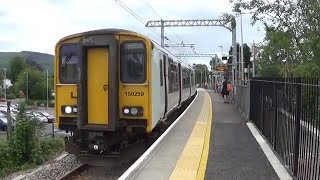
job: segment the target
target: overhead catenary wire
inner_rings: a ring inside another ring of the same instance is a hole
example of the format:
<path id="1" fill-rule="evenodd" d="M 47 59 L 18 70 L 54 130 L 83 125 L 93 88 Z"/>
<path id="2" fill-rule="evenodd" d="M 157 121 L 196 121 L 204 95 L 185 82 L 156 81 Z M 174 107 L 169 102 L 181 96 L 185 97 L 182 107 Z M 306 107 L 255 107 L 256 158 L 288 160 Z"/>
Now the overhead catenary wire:
<path id="1" fill-rule="evenodd" d="M 156 11 L 152 6 L 147 0 L 144 0 L 145 4 L 149 7 L 150 7 L 154 14 L 160 18 L 161 19 L 163 19 L 162 16 L 158 15 L 160 14 L 156 12 Z M 176 38 L 181 40 L 183 43 L 183 39 L 176 34 L 170 26 L 169 28 L 176 37 Z M 178 44 L 178 43 L 174 41 L 174 42 Z"/>
<path id="2" fill-rule="evenodd" d="M 116 2 L 123 8 L 132 15 L 140 22 L 144 25 L 146 24 L 145 20 L 142 18 L 131 9 L 125 4 L 120 0 L 115 0 L 115 2 Z M 155 33 L 160 37 L 161 37 L 161 35 L 155 28 L 151 28 L 151 30 Z"/>
<path id="3" fill-rule="evenodd" d="M 146 24 L 146 21 L 136 13 L 124 3 L 120 0 L 115 0 L 116 4 L 117 3 L 124 9 L 128 12 L 140 22 L 144 25 Z M 148 5 L 147 6 L 151 8 L 153 12 L 154 13 L 161 18 L 161 17 L 152 7 L 147 1 L 144 2 Z M 155 33 L 160 37 L 161 37 L 161 34 L 153 27 L 150 29 Z M 181 60 L 188 64 L 188 63 L 185 58 L 184 60 L 179 58 Z M 176 42 L 169 39 L 168 39 L 169 41 L 174 42 L 178 44 L 180 44 Z M 174 47 L 176 51 L 181 52 L 175 47 Z M 174 32 L 173 30 L 172 30 L 174 34 L 175 34 L 177 38 L 179 38 Z M 180 39 L 182 40 L 181 37 Z"/>

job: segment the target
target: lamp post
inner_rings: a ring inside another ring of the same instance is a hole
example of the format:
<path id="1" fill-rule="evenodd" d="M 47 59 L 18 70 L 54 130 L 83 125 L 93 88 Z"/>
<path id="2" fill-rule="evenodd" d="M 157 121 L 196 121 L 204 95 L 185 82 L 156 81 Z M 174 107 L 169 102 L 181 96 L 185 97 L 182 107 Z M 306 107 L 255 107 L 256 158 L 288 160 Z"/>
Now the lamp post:
<path id="1" fill-rule="evenodd" d="M 48 91 L 49 90 L 48 87 L 48 70 L 50 69 L 47 69 L 46 74 L 46 86 L 47 84 L 46 92 L 47 90 L 46 96 L 47 94 L 47 99 L 46 108 L 48 108 L 48 104 L 49 100 Z"/>
<path id="2" fill-rule="evenodd" d="M 24 72 L 26 75 L 26 79 L 27 91 L 26 100 L 28 100 L 28 72 Z"/>
<path id="3" fill-rule="evenodd" d="M 4 72 L 3 84 L 4 94 L 4 98 L 6 102 L 6 68 L 3 68 Z"/>
<path id="4" fill-rule="evenodd" d="M 242 13 L 240 10 L 240 16 L 241 32 L 241 75 L 243 81 L 244 79 L 244 61 L 243 46 L 243 28 L 242 17 Z"/>
<path id="5" fill-rule="evenodd" d="M 222 62 L 223 52 L 223 46 L 219 46 L 221 49 L 221 60 Z"/>

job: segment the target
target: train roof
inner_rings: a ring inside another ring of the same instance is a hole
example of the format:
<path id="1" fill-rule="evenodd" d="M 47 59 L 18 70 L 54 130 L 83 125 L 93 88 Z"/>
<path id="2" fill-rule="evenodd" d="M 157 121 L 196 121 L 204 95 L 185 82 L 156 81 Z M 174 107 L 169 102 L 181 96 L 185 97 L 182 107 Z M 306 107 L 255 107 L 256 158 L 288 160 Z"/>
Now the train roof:
<path id="1" fill-rule="evenodd" d="M 160 50 L 168 54 L 174 61 L 179 62 L 182 64 L 180 65 L 186 66 L 192 68 L 192 66 L 185 62 L 180 59 L 166 49 L 160 46 L 157 42 L 146 36 L 140 33 L 134 31 L 123 29 L 111 28 L 107 28 L 109 29 L 99 29 L 95 30 L 87 31 L 66 36 L 60 39 L 57 43 L 58 44 L 68 39 L 84 36 L 95 35 L 100 35 L 109 34 L 113 35 L 118 34 L 128 34 L 138 36 L 142 38 L 150 40 L 155 47 Z"/>
<path id="2" fill-rule="evenodd" d="M 66 40 L 69 39 L 79 37 L 93 35 L 103 35 L 107 34 L 111 35 L 122 34 L 128 34 L 138 36 L 142 38 L 148 39 L 149 38 L 140 33 L 138 33 L 134 31 L 123 29 L 111 28 L 107 28 L 109 29 L 100 29 L 88 31 L 86 31 L 79 33 L 74 34 L 66 36 L 60 39 L 57 44 L 61 43 L 61 42 Z"/>
<path id="3" fill-rule="evenodd" d="M 162 47 L 156 42 L 153 40 L 149 38 L 155 47 L 169 55 L 169 57 L 173 59 L 175 61 L 181 63 L 181 65 L 185 66 L 183 67 L 188 67 L 192 69 L 193 69 L 192 66 L 187 63 L 183 61 L 179 58 L 177 57 L 169 51 L 166 49 Z"/>

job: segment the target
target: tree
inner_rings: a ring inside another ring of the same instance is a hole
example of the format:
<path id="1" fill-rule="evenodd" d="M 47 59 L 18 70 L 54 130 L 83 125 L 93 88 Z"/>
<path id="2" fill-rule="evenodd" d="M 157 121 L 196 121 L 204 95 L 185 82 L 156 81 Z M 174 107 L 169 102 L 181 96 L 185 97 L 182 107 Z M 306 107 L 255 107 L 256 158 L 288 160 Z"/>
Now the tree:
<path id="1" fill-rule="evenodd" d="M 266 52 L 264 59 L 266 61 L 271 58 L 272 61 L 278 61 L 281 59 L 286 58 L 286 66 L 280 69 L 282 74 L 286 74 L 282 71 L 284 71 L 291 76 L 303 75 L 309 76 L 310 71 L 314 72 L 313 76 L 320 76 L 320 73 L 314 69 L 320 68 L 320 58 L 319 60 L 320 52 L 319 48 L 320 46 L 319 26 L 320 12 L 320 3 L 313 0 L 299 0 L 295 1 L 289 0 L 279 0 L 272 2 L 265 0 L 250 0 L 246 1 L 238 0 L 232 0 L 234 11 L 247 11 L 252 12 L 252 24 L 255 24 L 258 20 L 265 24 L 267 31 L 266 37 L 271 41 L 272 39 L 275 44 L 269 43 L 266 47 L 270 57 Z M 278 66 L 283 66 L 281 62 L 277 62 Z M 265 66 L 265 68 L 269 68 L 270 67 Z"/>
<path id="2" fill-rule="evenodd" d="M 13 58 L 10 62 L 9 67 L 8 78 L 11 79 L 13 85 L 15 83 L 19 74 L 25 69 L 27 65 L 26 64 L 24 58 L 20 57 L 21 56 L 17 56 Z"/>
<path id="3" fill-rule="evenodd" d="M 38 100 L 42 99 L 46 99 L 46 78 L 44 74 L 37 70 L 33 68 L 29 68 L 25 70 L 28 74 L 28 98 L 30 99 L 34 99 Z M 27 86 L 26 75 L 24 72 L 21 72 L 18 77 L 17 81 L 15 85 L 15 89 L 17 93 L 21 90 L 26 94 L 27 90 Z M 50 85 L 49 92 L 51 92 Z M 48 94 L 51 96 L 51 93 Z"/>
<path id="4" fill-rule="evenodd" d="M 199 84 L 201 83 L 201 74 L 202 76 L 202 83 L 206 82 L 205 81 L 205 73 L 207 76 L 207 80 L 209 75 L 210 74 L 208 69 L 207 65 L 203 64 L 193 64 L 193 69 L 195 69 L 196 79 L 196 83 Z"/>
<path id="5" fill-rule="evenodd" d="M 214 68 L 220 61 L 221 63 L 221 59 L 216 56 L 211 59 L 213 60 L 210 60 L 210 63 L 211 69 L 215 69 Z"/>
<path id="6" fill-rule="evenodd" d="M 243 50 L 244 58 L 243 56 L 244 63 L 244 67 L 248 67 L 249 64 L 251 67 L 251 63 L 250 59 L 252 54 L 249 46 L 245 43 L 243 46 Z M 239 43 L 237 43 L 237 62 L 239 62 L 241 58 L 241 47 Z M 229 51 L 229 55 L 233 55 L 232 54 L 233 51 L 233 47 L 231 46 Z M 233 56 L 229 57 L 228 62 L 229 63 L 231 64 L 233 59 L 233 57 L 231 57 Z"/>
<path id="7" fill-rule="evenodd" d="M 25 60 L 27 61 L 26 62 L 29 66 L 34 68 L 42 72 L 43 72 L 43 70 L 42 66 L 29 58 Z"/>

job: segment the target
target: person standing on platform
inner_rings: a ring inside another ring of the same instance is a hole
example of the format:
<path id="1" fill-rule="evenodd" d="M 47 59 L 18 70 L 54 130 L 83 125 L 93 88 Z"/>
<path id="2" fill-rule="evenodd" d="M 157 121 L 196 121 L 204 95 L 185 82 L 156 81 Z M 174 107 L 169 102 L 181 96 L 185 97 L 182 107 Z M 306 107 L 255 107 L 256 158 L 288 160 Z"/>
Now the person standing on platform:
<path id="1" fill-rule="evenodd" d="M 222 89 L 221 94 L 224 100 L 224 103 L 229 103 L 229 92 L 230 90 L 228 88 L 228 84 L 230 84 L 230 82 L 229 82 L 227 77 L 223 78 L 225 79 L 223 83 L 222 84 Z"/>

